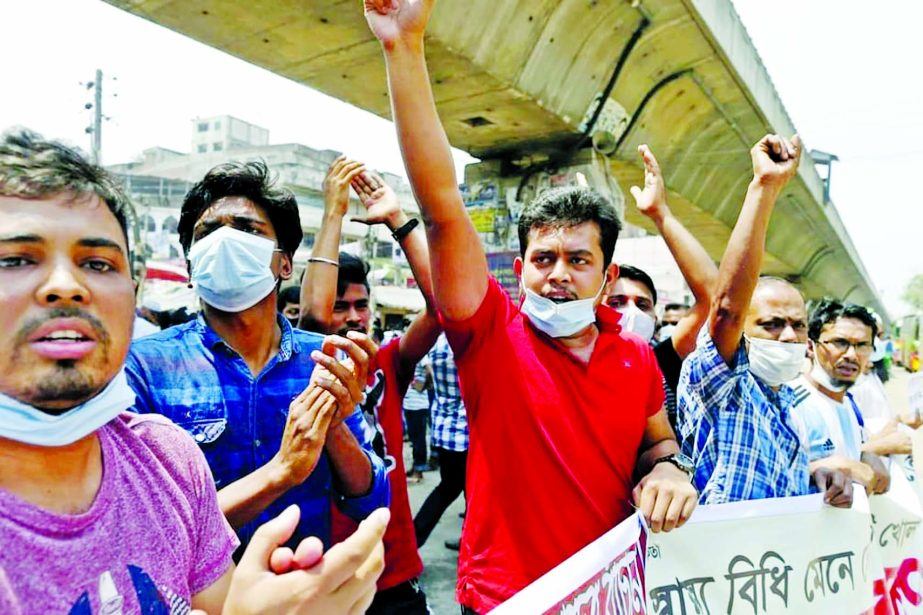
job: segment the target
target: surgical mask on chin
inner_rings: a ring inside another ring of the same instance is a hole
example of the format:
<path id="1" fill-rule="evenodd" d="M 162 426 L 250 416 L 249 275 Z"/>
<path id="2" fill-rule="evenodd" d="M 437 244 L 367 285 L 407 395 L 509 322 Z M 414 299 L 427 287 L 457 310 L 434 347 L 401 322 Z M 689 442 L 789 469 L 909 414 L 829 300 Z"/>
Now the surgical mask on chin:
<path id="1" fill-rule="evenodd" d="M 847 383 L 843 383 L 832 379 L 819 363 L 815 357 L 812 362 L 812 368 L 811 375 L 813 380 L 828 390 L 834 392 L 844 392 L 850 385 Z"/>
<path id="2" fill-rule="evenodd" d="M 571 336 L 595 322 L 596 317 L 594 304 L 605 287 L 605 278 L 598 292 L 593 297 L 557 303 L 534 292 L 527 288 L 524 289 L 524 299 L 520 308 L 522 313 L 526 315 L 535 327 L 550 337 L 558 338 Z"/>
<path id="3" fill-rule="evenodd" d="M 749 344 L 748 356 L 749 369 L 752 374 L 770 386 L 775 387 L 795 379 L 800 374 L 807 351 L 807 343 L 788 343 L 744 336 Z"/>
<path id="4" fill-rule="evenodd" d="M 0 393 L 0 437 L 26 444 L 47 447 L 56 447 L 69 445 L 91 434 L 134 405 L 135 394 L 128 384 L 124 371 L 120 371 L 110 383 L 94 397 L 81 404 L 59 415 L 52 415 L 9 396 Z"/>
<path id="5" fill-rule="evenodd" d="M 617 310 L 622 316 L 619 322 L 623 331 L 628 331 L 637 335 L 648 342 L 652 339 L 656 326 L 654 318 L 640 310 L 633 302 L 629 302 Z"/>
<path id="6" fill-rule="evenodd" d="M 243 311 L 255 305 L 272 292 L 276 285 L 276 279 L 271 270 L 272 255 L 276 250 L 274 241 L 225 226 L 216 230 L 193 244 L 188 255 L 192 271 L 192 278 L 198 296 L 207 304 L 222 311 L 234 313 Z"/>

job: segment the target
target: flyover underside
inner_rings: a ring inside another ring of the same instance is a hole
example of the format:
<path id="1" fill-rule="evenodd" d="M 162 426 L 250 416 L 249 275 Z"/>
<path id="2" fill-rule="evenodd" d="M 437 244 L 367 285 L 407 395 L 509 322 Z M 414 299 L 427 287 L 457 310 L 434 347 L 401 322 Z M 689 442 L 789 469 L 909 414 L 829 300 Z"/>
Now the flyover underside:
<path id="1" fill-rule="evenodd" d="M 440 0 L 428 32 L 427 53 L 438 108 L 452 144 L 479 157 L 515 160 L 538 153 L 552 165 L 567 166 L 569 153 L 579 147 L 585 123 L 623 58 L 622 67 L 606 100 L 623 111 L 624 120 L 613 128 L 618 147 L 610 154 L 611 170 L 624 191 L 642 179 L 636 153 L 637 144 L 648 143 L 660 159 L 671 194 L 671 206 L 716 260 L 721 256 L 750 180 L 749 147 L 768 131 L 791 134 L 794 130 L 729 0 L 646 0 L 636 7 L 624 0 L 465 0 Z M 322 1 L 299 0 L 109 0 L 112 4 L 384 117 L 390 113 L 380 46 L 374 41 L 354 0 Z M 767 246 L 766 272 L 795 278 L 810 296 L 829 294 L 881 308 L 878 298 L 832 205 L 823 205 L 820 179 L 807 161 L 785 191 L 773 216 Z M 628 208 L 628 221 L 647 226 Z"/>

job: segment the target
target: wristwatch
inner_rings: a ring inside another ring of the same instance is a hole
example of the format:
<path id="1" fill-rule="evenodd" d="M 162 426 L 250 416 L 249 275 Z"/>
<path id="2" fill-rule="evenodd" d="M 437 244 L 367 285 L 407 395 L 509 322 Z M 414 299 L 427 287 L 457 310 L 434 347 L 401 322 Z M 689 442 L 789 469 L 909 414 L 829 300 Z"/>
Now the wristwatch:
<path id="1" fill-rule="evenodd" d="M 675 453 L 656 459 L 651 466 L 653 467 L 662 462 L 670 463 L 687 474 L 691 480 L 694 473 L 694 465 L 691 459 L 682 453 Z"/>
<path id="2" fill-rule="evenodd" d="M 410 218 L 405 224 L 392 232 L 392 236 L 395 241 L 399 243 L 417 227 L 420 221 L 416 218 Z"/>

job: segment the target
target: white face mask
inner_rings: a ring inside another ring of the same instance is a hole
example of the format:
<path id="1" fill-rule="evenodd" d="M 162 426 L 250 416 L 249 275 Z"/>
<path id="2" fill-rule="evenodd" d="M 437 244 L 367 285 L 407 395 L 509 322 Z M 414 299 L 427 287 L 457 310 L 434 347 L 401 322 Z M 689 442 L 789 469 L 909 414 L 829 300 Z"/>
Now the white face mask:
<path id="1" fill-rule="evenodd" d="M 656 322 L 654 318 L 639 309 L 633 302 L 630 301 L 616 310 L 623 316 L 619 322 L 623 330 L 631 332 L 639 336 L 646 341 L 651 341 L 656 327 Z"/>
<path id="2" fill-rule="evenodd" d="M 4 394 L 0 393 L 0 437 L 31 445 L 50 447 L 66 446 L 75 442 L 94 432 L 124 411 L 133 406 L 135 401 L 135 394 L 128 384 L 124 371 L 120 371 L 110 383 L 94 397 L 79 405 L 56 416 L 43 411 Z"/>
<path id="3" fill-rule="evenodd" d="M 666 324 L 661 327 L 658 332 L 658 340 L 663 341 L 671 338 L 676 328 L 676 325 L 670 324 Z"/>
<path id="4" fill-rule="evenodd" d="M 188 254 L 197 295 L 207 304 L 225 312 L 237 313 L 254 306 L 272 292 L 277 282 L 271 270 L 272 257 L 276 249 L 273 241 L 225 225 L 193 244 Z"/>
<path id="5" fill-rule="evenodd" d="M 749 368 L 752 374 L 770 386 L 775 387 L 797 378 L 801 371 L 807 351 L 807 343 L 788 343 L 744 336 L 749 344 L 748 356 Z"/>
<path id="6" fill-rule="evenodd" d="M 595 296 L 589 298 L 557 303 L 526 288 L 524 300 L 521 306 L 521 312 L 529 317 L 530 322 L 542 332 L 554 338 L 568 337 L 584 329 L 596 321 L 595 303 L 605 287 L 606 281 L 604 277 L 603 283 Z"/>
<path id="7" fill-rule="evenodd" d="M 828 390 L 837 393 L 845 391 L 851 385 L 848 383 L 843 383 L 839 381 L 834 381 L 819 363 L 816 357 L 813 360 L 813 364 L 811 374 L 813 380 Z"/>

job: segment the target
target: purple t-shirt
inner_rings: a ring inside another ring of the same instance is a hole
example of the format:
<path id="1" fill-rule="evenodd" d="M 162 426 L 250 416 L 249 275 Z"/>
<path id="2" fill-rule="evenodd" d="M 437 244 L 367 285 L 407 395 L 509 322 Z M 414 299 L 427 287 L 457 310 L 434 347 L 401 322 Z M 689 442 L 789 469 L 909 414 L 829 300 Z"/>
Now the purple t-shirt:
<path id="1" fill-rule="evenodd" d="M 124 413 L 99 430 L 104 471 L 99 491 L 89 510 L 79 515 L 58 515 L 30 504 L 0 488 L 0 613 L 70 613 L 74 615 L 122 613 L 186 613 L 192 597 L 220 578 L 232 564 L 231 556 L 239 542 L 219 509 L 214 483 L 202 452 L 188 434 L 161 416 Z"/>

